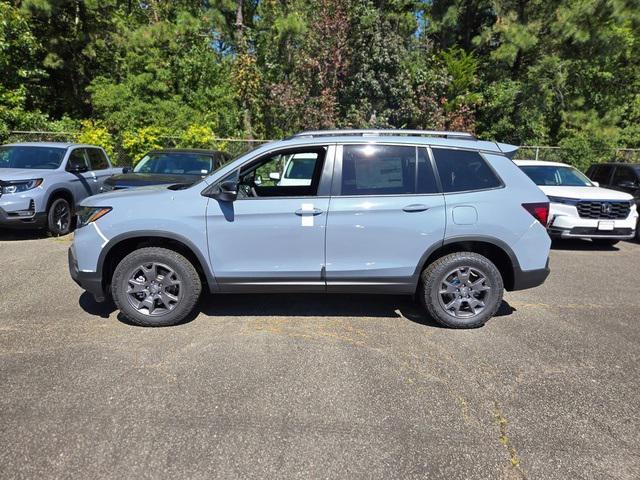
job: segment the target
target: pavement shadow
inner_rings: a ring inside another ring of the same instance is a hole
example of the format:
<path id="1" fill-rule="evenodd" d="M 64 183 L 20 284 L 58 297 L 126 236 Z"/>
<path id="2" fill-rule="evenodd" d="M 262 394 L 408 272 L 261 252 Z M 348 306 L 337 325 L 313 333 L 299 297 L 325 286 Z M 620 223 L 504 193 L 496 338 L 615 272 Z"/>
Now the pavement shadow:
<path id="1" fill-rule="evenodd" d="M 566 251 L 619 251 L 619 248 L 615 245 L 600 244 L 587 239 L 569 239 L 565 240 L 552 240 L 551 250 Z"/>
<path id="2" fill-rule="evenodd" d="M 422 306 L 410 296 L 325 294 L 223 294 L 205 295 L 196 310 L 180 324 L 191 323 L 201 313 L 211 318 L 224 317 L 269 316 L 296 317 L 367 317 L 397 319 L 404 318 L 412 322 L 429 327 L 444 328 L 425 312 Z M 100 303 L 96 302 L 91 294 L 85 292 L 80 296 L 79 305 L 84 311 L 92 315 L 107 319 L 117 309 L 111 299 Z M 511 315 L 516 310 L 504 300 L 495 316 L 500 317 Z M 129 326 L 137 326 L 125 318 L 122 314 L 118 313 L 117 320 Z"/>
<path id="3" fill-rule="evenodd" d="M 0 228 L 0 241 L 12 241 L 35 240 L 46 238 L 48 237 L 48 233 L 43 229 L 6 229 Z"/>
<path id="4" fill-rule="evenodd" d="M 79 305 L 86 313 L 103 318 L 107 318 L 116 310 L 116 306 L 110 298 L 102 302 L 98 302 L 94 299 L 93 295 L 85 291 L 80 296 L 79 301 Z"/>

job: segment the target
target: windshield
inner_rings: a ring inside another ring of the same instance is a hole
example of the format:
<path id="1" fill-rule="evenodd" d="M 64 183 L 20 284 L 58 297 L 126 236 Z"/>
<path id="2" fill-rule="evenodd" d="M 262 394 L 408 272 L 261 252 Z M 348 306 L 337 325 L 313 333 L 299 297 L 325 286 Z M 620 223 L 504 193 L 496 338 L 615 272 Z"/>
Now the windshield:
<path id="1" fill-rule="evenodd" d="M 531 166 L 521 166 L 521 169 L 533 180 L 536 185 L 543 186 L 593 186 L 592 182 L 583 174 L 574 168 L 567 166 Z"/>
<path id="2" fill-rule="evenodd" d="M 137 164 L 132 172 L 139 173 L 173 174 L 176 175 L 208 175 L 214 168 L 213 156 L 197 153 L 153 153 L 144 156 Z"/>
<path id="3" fill-rule="evenodd" d="M 66 148 L 48 147 L 24 146 L 2 146 L 0 149 L 0 168 L 35 169 L 46 169 L 53 170 L 59 167 L 66 152 Z"/>

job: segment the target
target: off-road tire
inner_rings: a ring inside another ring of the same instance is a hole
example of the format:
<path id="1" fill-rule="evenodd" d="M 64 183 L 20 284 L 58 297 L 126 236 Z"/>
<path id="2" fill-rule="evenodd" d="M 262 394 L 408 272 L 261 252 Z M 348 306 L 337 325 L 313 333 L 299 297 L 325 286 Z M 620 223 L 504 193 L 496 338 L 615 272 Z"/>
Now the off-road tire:
<path id="1" fill-rule="evenodd" d="M 112 296 L 117 307 L 120 311 L 131 323 L 142 326 L 152 327 L 171 326 L 179 324 L 195 311 L 202 289 L 202 283 L 197 271 L 191 262 L 182 255 L 172 250 L 159 247 L 146 247 L 134 251 L 122 259 L 115 269 L 112 279 L 111 288 Z M 172 310 L 158 316 L 153 316 L 143 313 L 134 307 L 129 300 L 128 286 L 130 285 L 128 277 L 131 271 L 142 265 L 147 265 L 152 263 L 163 264 L 172 269 L 180 280 L 182 292 L 178 302 Z"/>
<path id="2" fill-rule="evenodd" d="M 487 258 L 479 254 L 471 252 L 458 252 L 441 257 L 422 271 L 419 296 L 424 306 L 431 317 L 441 325 L 451 328 L 475 328 L 484 325 L 489 319 L 495 315 L 501 304 L 504 291 L 503 279 L 497 267 Z M 482 272 L 486 279 L 486 285 L 491 287 L 484 300 L 485 305 L 484 309 L 473 316 L 466 318 L 459 318 L 449 313 L 441 303 L 439 298 L 443 280 L 449 272 L 458 268 L 470 268 Z"/>
<path id="3" fill-rule="evenodd" d="M 69 201 L 61 197 L 53 200 L 47 210 L 47 220 L 46 227 L 49 234 L 54 237 L 63 236 L 69 234 L 73 228 L 74 218 L 74 213 L 73 208 L 70 204 Z M 58 213 L 60 208 L 65 209 L 68 213 L 69 216 L 67 221 L 61 226 L 59 222 Z"/>

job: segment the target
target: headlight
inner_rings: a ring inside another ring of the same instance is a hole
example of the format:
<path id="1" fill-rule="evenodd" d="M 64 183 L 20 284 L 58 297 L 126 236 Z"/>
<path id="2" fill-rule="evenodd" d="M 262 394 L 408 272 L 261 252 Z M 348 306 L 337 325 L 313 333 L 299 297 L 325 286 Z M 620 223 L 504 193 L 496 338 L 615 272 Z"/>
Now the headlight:
<path id="1" fill-rule="evenodd" d="M 24 180 L 4 182 L 1 186 L 2 192 L 4 194 L 11 194 L 24 192 L 39 187 L 43 182 L 43 178 L 37 178 L 39 179 Z"/>
<path id="2" fill-rule="evenodd" d="M 575 199 L 563 197 L 548 196 L 549 201 L 552 203 L 556 203 L 570 205 L 577 205 L 579 199 Z"/>
<path id="3" fill-rule="evenodd" d="M 77 216 L 78 220 L 77 224 L 77 228 L 79 228 L 94 222 L 108 213 L 113 209 L 110 207 L 79 207 L 77 210 Z"/>

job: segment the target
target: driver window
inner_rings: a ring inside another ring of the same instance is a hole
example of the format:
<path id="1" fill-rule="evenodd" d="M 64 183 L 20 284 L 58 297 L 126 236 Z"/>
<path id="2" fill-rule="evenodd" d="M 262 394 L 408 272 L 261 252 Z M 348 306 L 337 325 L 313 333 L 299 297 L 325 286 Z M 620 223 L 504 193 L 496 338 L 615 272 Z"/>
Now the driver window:
<path id="1" fill-rule="evenodd" d="M 243 169 L 240 173 L 238 193 L 239 198 L 279 197 L 292 196 L 312 196 L 316 195 L 326 151 L 325 147 L 307 150 L 282 151 L 267 157 L 263 158 Z"/>
<path id="2" fill-rule="evenodd" d="M 79 166 L 85 168 L 88 172 L 89 166 L 85 154 L 84 149 L 80 148 L 81 149 L 74 149 L 70 154 L 67 164 L 67 170 L 72 170 Z"/>

